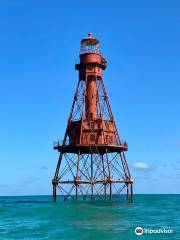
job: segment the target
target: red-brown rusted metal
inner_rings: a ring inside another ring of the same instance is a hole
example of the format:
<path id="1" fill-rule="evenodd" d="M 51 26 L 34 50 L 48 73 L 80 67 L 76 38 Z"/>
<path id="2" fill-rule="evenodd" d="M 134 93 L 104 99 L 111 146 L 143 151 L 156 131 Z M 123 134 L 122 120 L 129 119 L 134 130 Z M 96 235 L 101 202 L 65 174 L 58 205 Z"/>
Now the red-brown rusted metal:
<path id="1" fill-rule="evenodd" d="M 56 142 L 54 148 L 60 153 L 58 162 L 54 177 L 52 181 L 53 187 L 53 201 L 56 202 L 56 189 L 60 188 L 60 193 L 64 196 L 64 200 L 73 197 L 77 200 L 80 194 L 85 200 L 89 195 L 93 200 L 95 196 L 107 198 L 108 194 L 111 201 L 114 193 L 119 194 L 126 186 L 128 199 L 132 202 L 132 186 L 133 182 L 125 156 L 124 151 L 127 151 L 128 147 L 127 143 L 121 141 L 117 130 L 114 117 L 110 105 L 105 87 L 103 81 L 102 72 L 105 70 L 107 63 L 104 57 L 100 54 L 99 47 L 99 41 L 90 34 L 81 41 L 80 62 L 74 66 L 79 72 L 79 79 L 70 113 L 64 138 L 62 142 Z M 119 190 L 116 189 L 118 185 Z"/>

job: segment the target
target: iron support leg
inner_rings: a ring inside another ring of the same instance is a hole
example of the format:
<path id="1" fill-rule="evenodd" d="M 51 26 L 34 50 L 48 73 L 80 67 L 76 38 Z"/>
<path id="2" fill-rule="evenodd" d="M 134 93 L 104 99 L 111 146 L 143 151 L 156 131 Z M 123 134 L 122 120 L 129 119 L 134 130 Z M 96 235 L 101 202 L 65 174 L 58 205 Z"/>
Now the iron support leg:
<path id="1" fill-rule="evenodd" d="M 106 184 L 104 184 L 104 189 L 105 201 L 106 199 Z"/>
<path id="2" fill-rule="evenodd" d="M 93 181 L 93 156 L 91 152 L 91 181 Z M 93 200 L 93 185 L 91 182 L 91 200 Z"/>
<path id="3" fill-rule="evenodd" d="M 129 201 L 129 184 L 127 184 L 127 201 Z"/>
<path id="4" fill-rule="evenodd" d="M 78 185 L 76 183 L 76 199 L 77 201 L 78 191 Z"/>
<path id="5" fill-rule="evenodd" d="M 101 157 L 102 159 L 102 163 L 103 171 L 103 175 L 104 181 L 106 177 L 105 174 L 105 169 L 104 164 L 103 153 Z M 106 199 L 106 184 L 104 184 L 104 191 L 105 201 Z"/>
<path id="6" fill-rule="evenodd" d="M 131 182 L 130 187 L 130 202 L 133 203 L 133 184 Z"/>
<path id="7" fill-rule="evenodd" d="M 77 181 L 79 178 L 79 174 L 78 176 L 79 172 L 79 168 L 80 156 L 80 150 L 78 153 L 78 159 L 77 166 L 76 179 Z M 76 187 L 76 201 L 78 197 L 78 186 L 77 182 L 75 183 Z"/>
<path id="8" fill-rule="evenodd" d="M 53 201 L 55 204 L 56 200 L 56 184 L 53 184 Z"/>
<path id="9" fill-rule="evenodd" d="M 108 169 L 108 173 L 109 177 L 108 175 L 109 180 L 111 180 L 110 166 L 108 158 L 107 149 L 106 147 L 106 157 Z M 110 185 L 110 200 L 112 200 L 112 183 L 111 182 L 109 183 Z"/>
<path id="10" fill-rule="evenodd" d="M 112 183 L 110 183 L 110 200 L 112 200 Z"/>

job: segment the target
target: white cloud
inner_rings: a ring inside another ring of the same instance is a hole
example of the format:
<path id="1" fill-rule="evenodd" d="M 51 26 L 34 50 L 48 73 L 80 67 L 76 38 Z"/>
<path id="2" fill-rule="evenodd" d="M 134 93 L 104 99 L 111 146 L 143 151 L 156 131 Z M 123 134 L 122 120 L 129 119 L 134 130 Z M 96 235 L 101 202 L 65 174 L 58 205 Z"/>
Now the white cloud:
<path id="1" fill-rule="evenodd" d="M 147 164 L 143 162 L 137 162 L 133 164 L 133 167 L 137 169 L 148 170 L 150 170 L 150 166 Z"/>

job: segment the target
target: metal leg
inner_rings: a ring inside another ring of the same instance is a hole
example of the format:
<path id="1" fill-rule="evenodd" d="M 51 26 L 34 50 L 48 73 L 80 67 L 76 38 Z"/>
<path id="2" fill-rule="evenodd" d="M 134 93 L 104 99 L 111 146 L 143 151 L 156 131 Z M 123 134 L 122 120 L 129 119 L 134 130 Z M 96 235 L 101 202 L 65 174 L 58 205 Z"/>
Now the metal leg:
<path id="1" fill-rule="evenodd" d="M 56 184 L 53 184 L 53 201 L 55 204 L 56 200 Z"/>
<path id="2" fill-rule="evenodd" d="M 109 177 L 108 175 L 109 182 L 111 179 L 110 166 L 108 158 L 107 149 L 106 147 L 106 157 L 108 169 L 108 173 Z M 109 183 L 110 185 L 110 200 L 112 200 L 112 183 L 111 182 Z"/>
<path id="3" fill-rule="evenodd" d="M 129 201 L 129 184 L 127 184 L 127 201 Z"/>
<path id="4" fill-rule="evenodd" d="M 112 183 L 110 183 L 110 200 L 112 200 Z"/>
<path id="5" fill-rule="evenodd" d="M 106 180 L 105 169 L 104 164 L 103 153 L 101 156 L 102 160 L 103 173 L 103 177 L 105 181 Z M 106 199 L 106 184 L 104 184 L 104 191 L 105 201 Z"/>
<path id="6" fill-rule="evenodd" d="M 130 202 L 133 203 L 133 184 L 131 182 L 130 187 Z"/>
<path id="7" fill-rule="evenodd" d="M 79 180 L 79 175 L 78 177 L 79 172 L 79 168 L 80 156 L 80 150 L 78 153 L 78 159 L 77 166 L 76 179 L 76 183 L 75 181 L 76 187 L 76 201 L 78 197 L 78 185 L 77 180 Z"/>
<path id="8" fill-rule="evenodd" d="M 76 199 L 77 201 L 78 191 L 78 186 L 76 182 Z"/>
<path id="9" fill-rule="evenodd" d="M 105 201 L 107 199 L 106 192 L 106 184 L 104 184 L 104 189 Z"/>
<path id="10" fill-rule="evenodd" d="M 93 155 L 91 152 L 91 181 L 93 181 Z M 91 183 L 91 200 L 93 200 L 93 183 Z"/>

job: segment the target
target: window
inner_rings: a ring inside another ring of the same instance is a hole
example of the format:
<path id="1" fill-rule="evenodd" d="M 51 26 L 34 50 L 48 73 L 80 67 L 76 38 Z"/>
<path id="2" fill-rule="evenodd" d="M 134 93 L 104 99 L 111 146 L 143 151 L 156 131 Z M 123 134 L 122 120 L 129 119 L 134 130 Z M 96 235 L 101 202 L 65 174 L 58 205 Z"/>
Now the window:
<path id="1" fill-rule="evenodd" d="M 113 142 L 113 136 L 107 135 L 106 134 L 105 143 L 110 144 L 114 143 Z"/>
<path id="2" fill-rule="evenodd" d="M 105 122 L 105 125 L 108 130 L 109 128 L 109 123 L 107 122 Z"/>
<path id="3" fill-rule="evenodd" d="M 94 129 L 94 121 L 91 121 L 90 124 L 90 128 L 93 129 Z"/>
<path id="4" fill-rule="evenodd" d="M 111 143 L 112 145 L 113 141 L 113 136 L 110 136 L 109 143 Z"/>
<path id="5" fill-rule="evenodd" d="M 90 134 L 90 141 L 93 142 L 95 141 L 95 134 Z"/>

